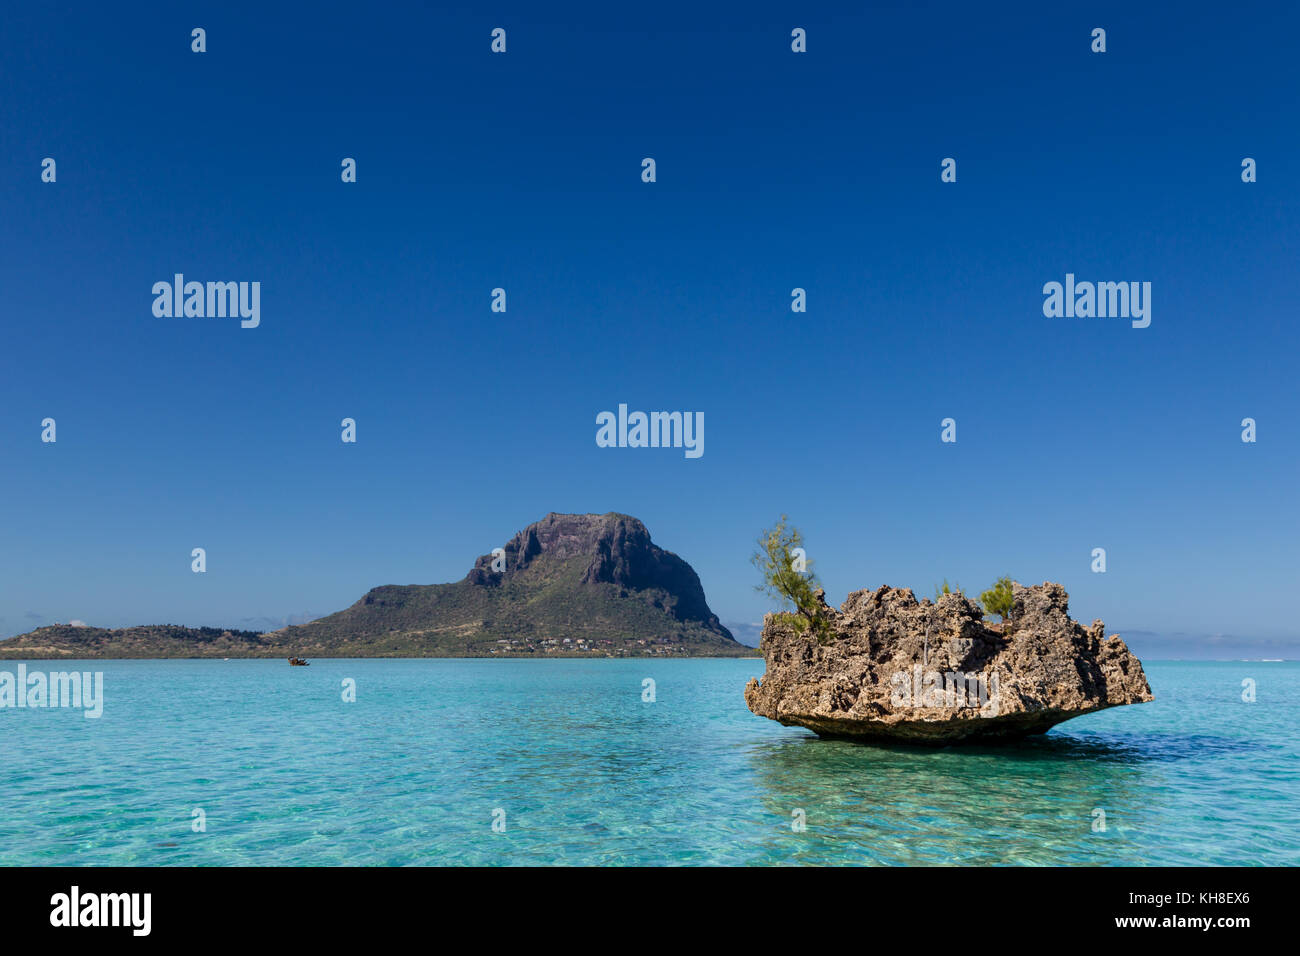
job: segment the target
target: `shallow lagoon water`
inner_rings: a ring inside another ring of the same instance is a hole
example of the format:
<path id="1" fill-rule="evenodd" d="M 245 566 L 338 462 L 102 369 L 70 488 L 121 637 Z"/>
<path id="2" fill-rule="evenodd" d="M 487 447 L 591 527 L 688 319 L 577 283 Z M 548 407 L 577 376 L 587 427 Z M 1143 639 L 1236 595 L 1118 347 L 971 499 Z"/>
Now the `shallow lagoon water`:
<path id="1" fill-rule="evenodd" d="M 88 720 L 77 710 L 0 710 L 0 865 L 873 864 L 1296 865 L 1300 859 L 1300 663 L 1146 663 L 1156 701 L 1081 717 L 1019 744 L 941 749 L 885 748 L 819 738 L 751 715 L 743 703 L 742 687 L 764 669 L 759 660 L 317 660 L 308 668 L 290 668 L 284 661 L 32 661 L 29 669 L 103 671 L 104 716 Z M 1245 678 L 1256 681 L 1256 702 L 1241 700 Z M 655 702 L 642 701 L 644 678 L 655 680 Z M 344 702 L 342 682 L 356 681 L 356 702 Z M 193 830 L 194 810 L 202 809 L 207 830 Z M 806 830 L 792 828 L 794 811 L 804 811 Z M 504 811 L 504 833 L 492 829 L 496 810 Z"/>

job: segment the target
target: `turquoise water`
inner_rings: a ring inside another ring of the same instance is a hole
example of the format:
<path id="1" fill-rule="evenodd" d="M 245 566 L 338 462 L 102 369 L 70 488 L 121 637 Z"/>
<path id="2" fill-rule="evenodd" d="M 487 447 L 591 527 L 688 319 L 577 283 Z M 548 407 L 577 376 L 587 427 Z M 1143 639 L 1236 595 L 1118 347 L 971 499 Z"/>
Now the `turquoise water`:
<path id="1" fill-rule="evenodd" d="M 933 750 L 887 749 L 826 740 L 751 715 L 741 689 L 764 665 L 754 660 L 435 661 L 319 660 L 302 669 L 277 661 L 100 661 L 79 666 L 104 672 L 104 713 L 94 721 L 73 710 L 0 710 L 0 864 L 263 865 L 584 864 L 1300 864 L 1300 663 L 1149 663 L 1146 669 L 1158 700 L 1069 721 L 1045 736 L 1011 746 Z M 1257 702 L 1241 701 L 1244 678 L 1257 682 Z M 356 681 L 356 702 L 341 700 L 346 677 Z M 656 701 L 642 701 L 644 678 L 655 680 Z M 1093 832 L 1095 808 L 1105 811 L 1105 832 Z M 795 809 L 805 811 L 806 830 L 791 828 Z M 493 811 L 504 810 L 504 832 L 493 832 Z M 206 831 L 191 828 L 196 807 L 205 815 Z"/>

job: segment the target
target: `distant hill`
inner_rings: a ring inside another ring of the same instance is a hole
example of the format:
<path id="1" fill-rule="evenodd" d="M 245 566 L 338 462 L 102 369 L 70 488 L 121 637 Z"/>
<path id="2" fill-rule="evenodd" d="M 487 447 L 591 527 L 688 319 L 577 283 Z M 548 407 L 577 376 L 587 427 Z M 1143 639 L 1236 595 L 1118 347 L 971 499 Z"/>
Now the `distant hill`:
<path id="1" fill-rule="evenodd" d="M 751 656 L 756 652 L 737 642 L 710 610 L 697 574 L 683 559 L 654 545 L 642 521 L 624 514 L 574 515 L 552 513 L 521 531 L 503 546 L 504 555 L 483 554 L 462 581 L 444 584 L 376 587 L 347 609 L 309 623 L 264 633 L 166 625 L 116 629 L 65 626 L 46 627 L 0 642 L 0 659 L 102 657 L 372 657 L 605 656 Z"/>
<path id="2" fill-rule="evenodd" d="M 167 657 L 280 657 L 279 648 L 272 650 L 263 633 L 216 628 L 190 628 L 177 625 L 153 625 L 116 629 L 61 624 L 39 628 L 28 633 L 0 641 L 0 659 L 152 658 Z"/>

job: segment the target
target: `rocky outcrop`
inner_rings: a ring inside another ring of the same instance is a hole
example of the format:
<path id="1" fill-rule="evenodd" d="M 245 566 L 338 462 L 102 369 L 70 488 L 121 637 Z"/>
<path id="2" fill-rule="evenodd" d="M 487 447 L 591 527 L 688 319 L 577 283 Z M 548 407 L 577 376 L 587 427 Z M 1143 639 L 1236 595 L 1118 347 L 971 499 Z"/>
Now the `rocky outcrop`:
<path id="1" fill-rule="evenodd" d="M 745 689 L 745 701 L 754 714 L 809 729 L 822 736 L 933 744 L 1043 733 L 1064 720 L 1114 706 L 1153 700 L 1142 666 L 1119 637 L 1106 638 L 1101 620 L 1086 628 L 1068 617 L 1068 596 L 1060 584 L 1046 583 L 1030 587 L 1014 586 L 1014 606 L 1006 625 L 988 625 L 978 605 L 959 593 L 918 601 L 910 589 L 882 588 L 851 593 L 838 611 L 823 604 L 821 609 L 831 623 L 831 634 L 820 639 L 809 629 L 800 630 L 791 614 L 767 614 L 760 646 L 767 664 L 763 680 L 752 679 Z"/>

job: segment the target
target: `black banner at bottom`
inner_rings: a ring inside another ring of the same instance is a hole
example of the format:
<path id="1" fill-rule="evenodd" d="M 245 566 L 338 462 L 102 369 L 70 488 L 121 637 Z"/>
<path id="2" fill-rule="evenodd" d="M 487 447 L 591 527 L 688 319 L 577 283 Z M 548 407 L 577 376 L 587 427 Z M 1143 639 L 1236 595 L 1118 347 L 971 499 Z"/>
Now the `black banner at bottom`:
<path id="1" fill-rule="evenodd" d="M 1290 925 L 1280 910 L 1291 873 L 1263 868 L 1166 869 L 968 868 L 900 869 L 820 869 L 791 867 L 756 869 L 694 868 L 642 869 L 380 869 L 100 868 L 0 869 L 0 921 L 7 941 L 140 943 L 315 942 L 373 941 L 394 932 L 417 933 L 477 925 L 496 941 L 516 935 L 532 942 L 545 935 L 649 931 L 692 926 L 691 935 L 729 937 L 752 928 L 811 919 L 830 935 L 893 924 L 902 932 L 947 938 L 965 945 L 993 929 L 1003 938 L 1047 932 L 1080 941 L 1127 936 L 1185 941 L 1191 934 L 1228 946 L 1261 929 L 1272 936 Z"/>

